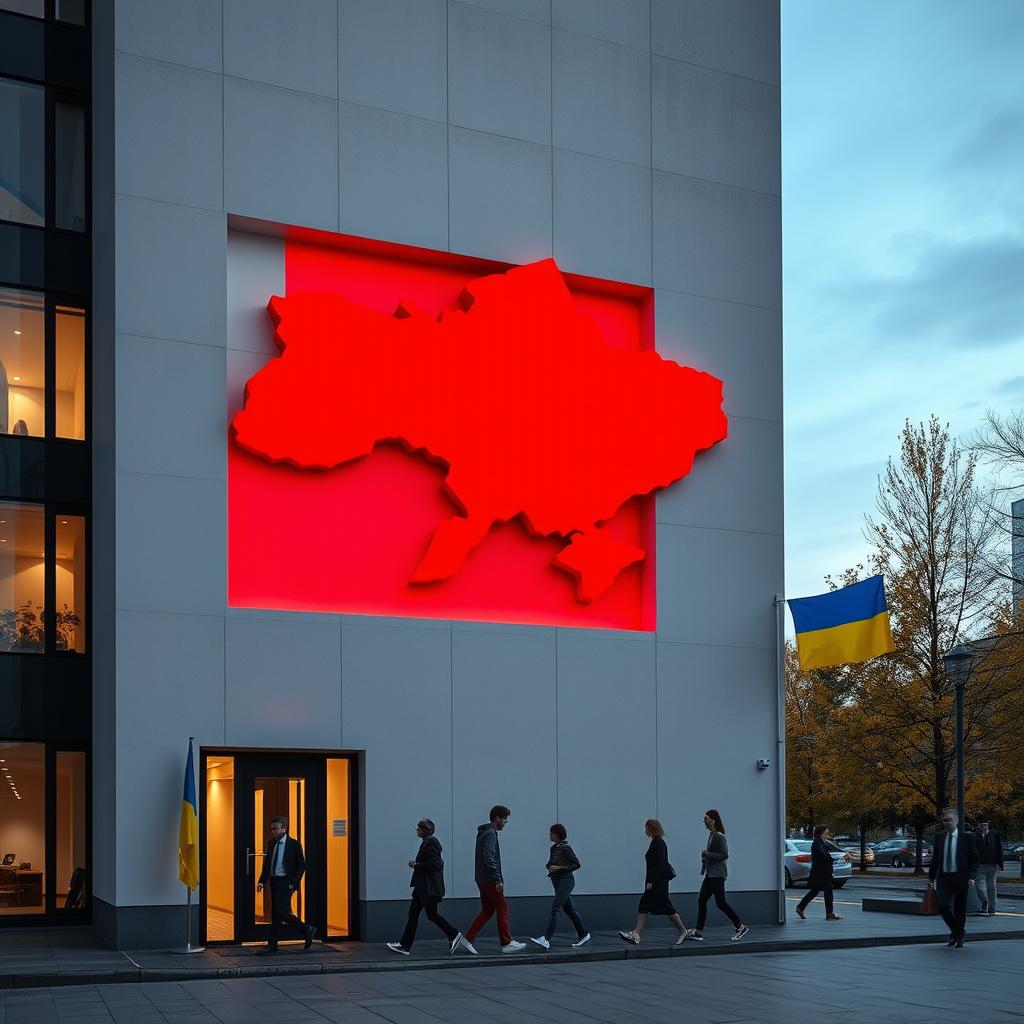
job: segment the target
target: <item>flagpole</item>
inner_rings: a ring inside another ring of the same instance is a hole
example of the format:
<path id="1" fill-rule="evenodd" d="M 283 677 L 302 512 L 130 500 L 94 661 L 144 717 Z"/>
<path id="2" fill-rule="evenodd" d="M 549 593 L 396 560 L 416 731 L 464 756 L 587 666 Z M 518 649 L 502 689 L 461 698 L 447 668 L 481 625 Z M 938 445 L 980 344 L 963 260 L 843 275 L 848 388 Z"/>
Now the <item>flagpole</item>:
<path id="1" fill-rule="evenodd" d="M 191 941 L 192 933 L 192 917 L 191 913 L 192 897 L 192 888 L 186 884 L 186 891 L 187 895 L 186 904 L 186 945 L 182 948 L 176 948 L 169 951 L 176 954 L 187 954 L 200 953 L 205 951 L 205 946 L 193 946 Z M 192 764 L 192 751 L 195 737 L 189 736 L 189 764 Z"/>
<path id="2" fill-rule="evenodd" d="M 776 855 L 778 859 L 777 889 L 779 894 L 777 913 L 779 925 L 785 925 L 787 911 L 786 900 L 784 855 L 786 835 L 786 829 L 785 720 L 785 643 L 784 639 L 785 601 L 783 594 L 776 594 L 774 600 L 776 615 L 776 689 L 777 711 L 777 743 L 776 762 L 778 799 L 777 812 L 778 842 L 776 846 Z"/>

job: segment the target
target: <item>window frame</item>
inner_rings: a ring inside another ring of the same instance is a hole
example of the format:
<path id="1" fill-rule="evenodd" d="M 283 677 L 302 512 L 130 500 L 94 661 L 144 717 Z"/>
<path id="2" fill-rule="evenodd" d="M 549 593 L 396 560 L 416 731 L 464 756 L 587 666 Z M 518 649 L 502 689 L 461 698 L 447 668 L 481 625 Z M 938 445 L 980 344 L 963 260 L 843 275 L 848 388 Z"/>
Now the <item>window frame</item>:
<path id="1" fill-rule="evenodd" d="M 43 300 L 44 333 L 44 431 L 42 435 L 35 434 L 19 435 L 13 434 L 1 435 L 5 438 L 31 439 L 79 445 L 88 444 L 91 436 L 92 417 L 91 386 L 92 322 L 90 303 L 82 296 L 56 290 L 33 288 L 16 283 L 0 280 L 0 287 L 13 290 L 41 295 Z M 56 434 L 57 416 L 57 384 L 56 331 L 58 307 L 73 307 L 83 310 L 84 322 L 82 359 L 84 363 L 84 415 L 83 420 L 84 438 L 72 438 Z"/>
<path id="2" fill-rule="evenodd" d="M 93 638 L 92 595 L 92 563 L 93 557 L 90 506 L 71 502 L 57 501 L 31 501 L 19 496 L 0 495 L 0 505 L 26 505 L 42 508 L 44 517 L 44 574 L 43 609 L 56 610 L 56 521 L 60 515 L 81 517 L 84 521 L 85 543 L 85 582 L 84 591 L 85 613 L 85 650 L 81 652 L 69 649 L 57 649 L 56 614 L 49 614 L 44 621 L 44 642 L 42 651 L 0 651 L 0 658 L 19 657 L 34 659 L 41 657 L 84 659 L 91 658 Z"/>
<path id="3" fill-rule="evenodd" d="M 0 78 L 21 85 L 27 85 L 42 89 L 44 98 L 43 141 L 43 195 L 44 224 L 38 225 L 0 218 L 0 224 L 82 238 L 91 236 L 91 208 L 92 186 L 91 152 L 92 114 L 89 95 L 77 90 L 0 70 Z M 84 121 L 83 187 L 84 191 L 85 225 L 82 231 L 56 226 L 56 106 L 58 102 L 82 108 Z"/>

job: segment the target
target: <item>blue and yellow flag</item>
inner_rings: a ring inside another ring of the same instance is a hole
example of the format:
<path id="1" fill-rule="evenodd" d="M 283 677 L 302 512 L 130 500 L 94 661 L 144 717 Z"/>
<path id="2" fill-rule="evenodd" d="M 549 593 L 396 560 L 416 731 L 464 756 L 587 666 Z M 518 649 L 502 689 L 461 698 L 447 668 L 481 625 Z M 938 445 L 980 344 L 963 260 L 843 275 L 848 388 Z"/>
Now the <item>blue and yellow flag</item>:
<path id="1" fill-rule="evenodd" d="M 192 740 L 190 737 L 185 774 L 179 828 L 179 846 L 178 853 L 180 881 L 193 891 L 199 886 L 199 849 L 198 816 L 194 770 Z"/>
<path id="2" fill-rule="evenodd" d="M 806 670 L 864 661 L 894 650 L 882 576 L 878 575 L 823 595 L 788 601 L 794 622 L 800 667 Z"/>

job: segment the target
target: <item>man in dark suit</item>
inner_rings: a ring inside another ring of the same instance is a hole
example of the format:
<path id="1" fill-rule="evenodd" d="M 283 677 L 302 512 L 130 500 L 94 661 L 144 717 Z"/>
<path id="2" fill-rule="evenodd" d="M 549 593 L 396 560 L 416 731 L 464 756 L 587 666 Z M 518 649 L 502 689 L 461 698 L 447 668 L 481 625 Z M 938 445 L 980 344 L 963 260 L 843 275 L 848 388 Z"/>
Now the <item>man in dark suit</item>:
<path id="1" fill-rule="evenodd" d="M 407 923 L 400 941 L 387 943 L 388 948 L 397 953 L 408 956 L 411 951 L 421 911 L 425 909 L 428 919 L 444 932 L 450 945 L 449 954 L 459 946 L 462 936 L 447 920 L 438 913 L 438 906 L 445 894 L 442 847 L 435 834 L 435 824 L 429 819 L 421 819 L 416 826 L 416 834 L 422 841 L 415 859 L 408 862 L 413 871 L 410 882 L 412 894 Z"/>
<path id="2" fill-rule="evenodd" d="M 960 829 L 957 813 L 949 808 L 942 815 L 943 832 L 937 833 L 933 855 L 929 871 L 929 886 L 935 889 L 940 913 L 950 929 L 950 939 L 947 945 L 962 949 L 965 939 L 967 889 L 974 886 L 978 863 L 978 854 L 973 835 Z"/>
<path id="3" fill-rule="evenodd" d="M 997 894 L 997 874 L 1004 869 L 1004 862 L 1001 835 L 990 829 L 989 822 L 981 822 L 975 837 L 979 857 L 978 880 L 978 890 L 983 912 L 993 916 L 996 912 Z"/>
<path id="4" fill-rule="evenodd" d="M 309 948 L 316 933 L 315 927 L 305 925 L 291 910 L 292 895 L 297 891 L 305 870 L 305 862 L 301 843 L 287 835 L 288 825 L 287 819 L 280 817 L 273 819 L 270 826 L 271 838 L 267 845 L 263 868 L 258 881 L 257 892 L 262 893 L 266 884 L 270 884 L 271 902 L 271 935 L 264 953 L 276 953 L 282 924 L 292 925 L 301 931 L 305 938 L 304 949 Z"/>

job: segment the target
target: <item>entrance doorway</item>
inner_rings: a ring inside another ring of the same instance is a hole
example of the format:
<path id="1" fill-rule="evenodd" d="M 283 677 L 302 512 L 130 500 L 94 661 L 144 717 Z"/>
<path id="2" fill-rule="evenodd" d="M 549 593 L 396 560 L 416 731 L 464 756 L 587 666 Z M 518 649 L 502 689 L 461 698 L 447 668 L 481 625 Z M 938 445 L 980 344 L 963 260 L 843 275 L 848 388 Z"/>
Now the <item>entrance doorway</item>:
<path id="1" fill-rule="evenodd" d="M 266 942 L 271 928 L 270 886 L 261 893 L 256 889 L 265 861 L 271 821 L 279 816 L 288 820 L 288 834 L 302 844 L 307 864 L 304 878 L 292 901 L 292 910 L 327 939 L 351 938 L 351 912 L 353 887 L 352 822 L 354 815 L 355 758 L 350 755 L 296 752 L 202 750 L 200 760 L 205 796 L 200 814 L 200 835 L 203 860 L 200 889 L 204 942 Z"/>

